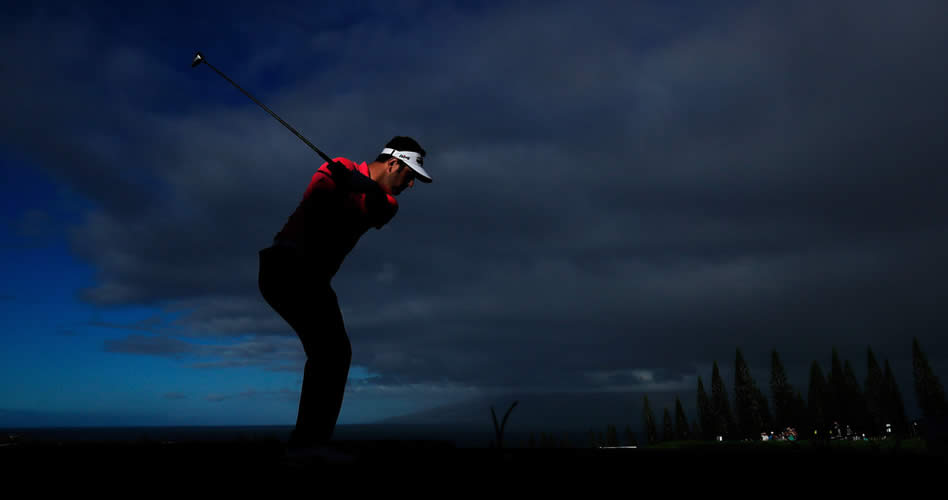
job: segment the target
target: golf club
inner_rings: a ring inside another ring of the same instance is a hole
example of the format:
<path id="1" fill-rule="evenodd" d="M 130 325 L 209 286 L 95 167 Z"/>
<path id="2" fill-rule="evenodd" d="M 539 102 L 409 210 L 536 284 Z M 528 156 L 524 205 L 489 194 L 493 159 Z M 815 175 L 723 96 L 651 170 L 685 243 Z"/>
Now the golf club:
<path id="1" fill-rule="evenodd" d="M 270 114 L 286 127 L 324 159 L 327 163 L 332 164 L 333 162 L 329 157 L 317 148 L 297 131 L 278 116 L 272 111 L 260 102 L 234 82 L 223 73 L 205 60 L 204 56 L 197 51 L 192 61 L 192 68 L 204 63 L 233 85 Z"/>

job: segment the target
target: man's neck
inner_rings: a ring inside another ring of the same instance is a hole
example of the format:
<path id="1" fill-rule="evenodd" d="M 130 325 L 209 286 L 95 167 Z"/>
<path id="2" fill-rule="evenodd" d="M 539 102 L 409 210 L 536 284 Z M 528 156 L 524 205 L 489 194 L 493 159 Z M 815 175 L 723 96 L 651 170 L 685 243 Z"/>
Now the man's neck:
<path id="1" fill-rule="evenodd" d="M 377 178 L 380 172 L 379 166 L 374 162 L 369 164 L 368 163 L 368 168 L 369 176 L 372 180 L 378 182 Z"/>

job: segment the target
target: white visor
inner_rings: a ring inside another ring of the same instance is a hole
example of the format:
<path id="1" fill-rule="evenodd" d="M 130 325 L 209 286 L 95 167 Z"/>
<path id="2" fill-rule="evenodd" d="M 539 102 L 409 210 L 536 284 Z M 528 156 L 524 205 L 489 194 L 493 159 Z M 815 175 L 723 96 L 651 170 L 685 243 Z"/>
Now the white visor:
<path id="1" fill-rule="evenodd" d="M 387 154 L 395 157 L 406 164 L 416 172 L 418 177 L 422 182 L 431 183 L 432 180 L 428 173 L 423 169 L 423 156 L 416 152 L 410 151 L 400 151 L 389 148 L 384 148 L 381 152 L 381 154 Z"/>

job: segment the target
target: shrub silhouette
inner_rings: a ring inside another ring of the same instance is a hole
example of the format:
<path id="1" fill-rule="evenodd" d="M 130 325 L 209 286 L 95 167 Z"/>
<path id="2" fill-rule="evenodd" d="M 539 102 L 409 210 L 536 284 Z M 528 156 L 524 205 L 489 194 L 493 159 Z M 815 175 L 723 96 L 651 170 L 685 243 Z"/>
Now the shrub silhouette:
<path id="1" fill-rule="evenodd" d="M 515 401 L 507 411 L 504 416 L 502 422 L 498 427 L 498 424 L 495 412 L 493 406 L 490 407 L 494 426 L 497 440 L 497 448 L 503 448 L 503 431 L 510 413 L 518 403 L 520 401 Z"/>

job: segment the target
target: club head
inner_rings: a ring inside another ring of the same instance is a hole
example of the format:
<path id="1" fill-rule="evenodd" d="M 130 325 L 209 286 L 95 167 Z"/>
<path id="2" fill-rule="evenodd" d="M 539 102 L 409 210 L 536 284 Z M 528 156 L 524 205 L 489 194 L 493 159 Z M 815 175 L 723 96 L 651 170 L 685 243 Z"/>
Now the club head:
<path id="1" fill-rule="evenodd" d="M 193 61 L 192 62 L 192 67 L 195 67 L 203 61 L 204 59 L 201 53 L 197 52 L 194 57 Z"/>

